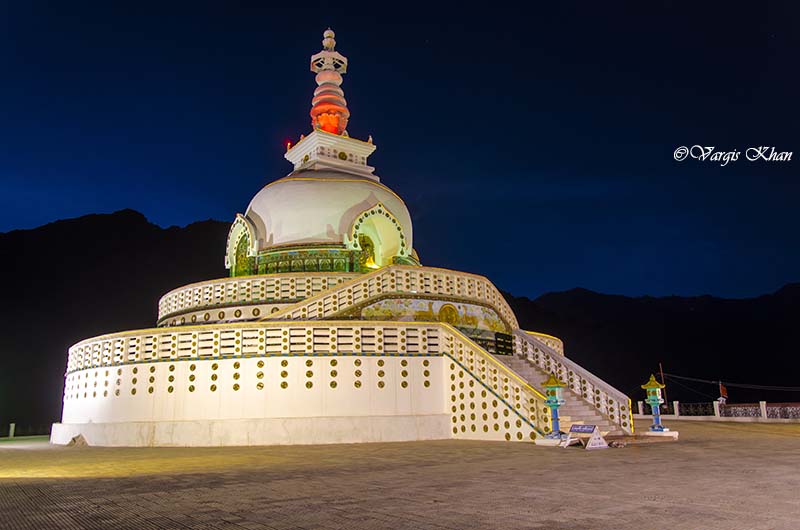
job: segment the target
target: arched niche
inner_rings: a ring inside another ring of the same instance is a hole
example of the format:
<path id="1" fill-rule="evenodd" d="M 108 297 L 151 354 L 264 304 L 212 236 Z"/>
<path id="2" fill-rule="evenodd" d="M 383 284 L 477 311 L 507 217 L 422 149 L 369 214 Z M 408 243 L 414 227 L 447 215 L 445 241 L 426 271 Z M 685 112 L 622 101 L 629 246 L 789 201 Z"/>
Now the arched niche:
<path id="1" fill-rule="evenodd" d="M 231 276 L 239 276 L 255 274 L 255 257 L 257 253 L 254 227 L 250 221 L 239 213 L 236 218 L 229 231 L 226 245 L 225 266 L 230 272 Z"/>
<path id="2" fill-rule="evenodd" d="M 377 269 L 407 259 L 410 253 L 401 224 L 397 219 L 381 202 L 360 213 L 355 219 L 351 227 L 346 243 L 348 248 L 362 252 L 362 266 L 367 269 Z"/>

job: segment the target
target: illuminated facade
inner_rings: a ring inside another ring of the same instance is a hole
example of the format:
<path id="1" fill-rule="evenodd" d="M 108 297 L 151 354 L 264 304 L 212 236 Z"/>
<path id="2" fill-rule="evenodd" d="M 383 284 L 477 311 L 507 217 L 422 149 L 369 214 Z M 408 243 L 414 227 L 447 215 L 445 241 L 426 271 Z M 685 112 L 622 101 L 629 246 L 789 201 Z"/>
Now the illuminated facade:
<path id="1" fill-rule="evenodd" d="M 231 277 L 183 286 L 164 295 L 159 302 L 157 328 L 117 333 L 80 341 L 69 350 L 61 423 L 53 425 L 52 443 L 64 444 L 81 434 L 90 445 L 183 446 L 327 443 L 413 440 L 450 438 L 531 441 L 548 434 L 552 419 L 540 385 L 552 372 L 568 384 L 560 414 L 563 428 L 577 421 L 598 424 L 604 432 L 633 432 L 629 398 L 566 358 L 559 338 L 523 331 L 502 295 L 487 278 L 467 273 L 422 266 L 413 246 L 412 220 L 402 199 L 384 184 L 367 163 L 376 146 L 350 137 L 346 129 L 350 116 L 341 86 L 348 60 L 335 50 L 334 32 L 325 31 L 322 51 L 310 58 L 317 85 L 311 107 L 312 131 L 286 150 L 285 158 L 294 165 L 292 173 L 263 187 L 231 225 L 224 258 Z"/>

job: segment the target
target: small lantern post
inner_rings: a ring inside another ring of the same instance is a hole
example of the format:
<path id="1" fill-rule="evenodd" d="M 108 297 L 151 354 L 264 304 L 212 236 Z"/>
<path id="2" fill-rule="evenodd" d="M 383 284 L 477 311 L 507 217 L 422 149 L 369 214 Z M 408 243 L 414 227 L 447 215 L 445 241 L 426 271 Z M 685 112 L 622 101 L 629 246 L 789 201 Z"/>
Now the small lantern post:
<path id="1" fill-rule="evenodd" d="M 559 415 L 558 414 L 558 408 L 565 403 L 563 396 L 563 388 L 567 385 L 558 379 L 552 372 L 546 380 L 542 384 L 545 389 L 547 398 L 544 404 L 551 410 L 552 422 L 552 431 L 545 437 L 553 439 L 561 439 Z"/>
<path id="2" fill-rule="evenodd" d="M 651 406 L 653 415 L 653 423 L 650 427 L 650 432 L 665 432 L 670 430 L 661 424 L 660 411 L 660 404 L 664 402 L 661 396 L 661 391 L 665 386 L 657 381 L 652 373 L 649 380 L 649 381 L 640 387 L 646 391 L 647 398 L 646 402 Z"/>

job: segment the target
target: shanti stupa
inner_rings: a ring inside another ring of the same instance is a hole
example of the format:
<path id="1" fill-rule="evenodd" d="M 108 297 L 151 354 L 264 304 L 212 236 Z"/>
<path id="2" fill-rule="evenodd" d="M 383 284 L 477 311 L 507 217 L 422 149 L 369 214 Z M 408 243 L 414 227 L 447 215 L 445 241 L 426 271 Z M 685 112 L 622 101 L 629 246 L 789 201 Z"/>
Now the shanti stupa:
<path id="1" fill-rule="evenodd" d="M 317 85 L 312 99 L 311 130 L 284 154 L 293 167 L 291 173 L 262 187 L 243 214 L 237 214 L 229 233 L 224 260 L 231 277 L 186 285 L 167 293 L 159 300 L 157 327 L 89 338 L 69 348 L 61 422 L 53 425 L 52 443 L 65 444 L 80 434 L 92 446 L 187 446 L 371 442 L 454 438 L 488 440 L 532 441 L 549 433 L 553 424 L 541 384 L 552 373 L 567 384 L 560 413 L 562 430 L 574 422 L 597 424 L 603 432 L 632 433 L 631 403 L 626 396 L 565 357 L 562 341 L 549 335 L 521 330 L 510 307 L 489 279 L 474 274 L 423 266 L 415 250 L 411 217 L 402 199 L 381 181 L 367 161 L 377 146 L 348 136 L 347 127 L 350 116 L 341 83 L 349 61 L 335 49 L 334 31 L 324 31 L 323 50 L 310 58 Z"/>

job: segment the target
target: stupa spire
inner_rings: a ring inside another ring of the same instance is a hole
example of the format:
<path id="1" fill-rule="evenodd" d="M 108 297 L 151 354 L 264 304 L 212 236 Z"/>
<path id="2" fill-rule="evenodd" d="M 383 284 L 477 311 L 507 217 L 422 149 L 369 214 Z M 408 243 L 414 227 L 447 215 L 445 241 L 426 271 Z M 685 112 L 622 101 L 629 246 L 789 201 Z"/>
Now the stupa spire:
<path id="1" fill-rule="evenodd" d="M 318 86 L 315 91 L 310 112 L 312 123 L 312 132 L 304 136 L 295 145 L 287 144 L 287 150 L 284 157 L 293 164 L 295 172 L 314 170 L 331 170 L 363 176 L 379 182 L 379 177 L 373 175 L 374 168 L 367 164 L 367 158 L 377 149 L 370 136 L 367 142 L 350 137 L 346 130 L 350 114 L 341 88 L 342 76 L 346 71 L 348 59 L 335 51 L 335 33 L 329 28 L 323 34 L 323 50 L 311 57 L 311 71 L 316 73 L 316 81 Z"/>
<path id="2" fill-rule="evenodd" d="M 320 129 L 327 132 L 339 135 L 346 134 L 346 129 L 350 114 L 344 97 L 344 93 L 340 86 L 342 82 L 342 74 L 346 73 L 347 65 L 347 58 L 335 51 L 335 32 L 329 28 L 323 34 L 323 50 L 312 56 L 310 70 L 316 73 L 316 82 L 318 86 L 315 90 L 310 113 L 313 130 Z"/>

